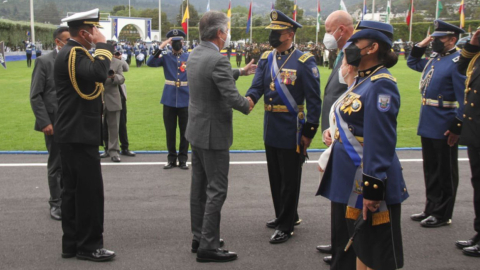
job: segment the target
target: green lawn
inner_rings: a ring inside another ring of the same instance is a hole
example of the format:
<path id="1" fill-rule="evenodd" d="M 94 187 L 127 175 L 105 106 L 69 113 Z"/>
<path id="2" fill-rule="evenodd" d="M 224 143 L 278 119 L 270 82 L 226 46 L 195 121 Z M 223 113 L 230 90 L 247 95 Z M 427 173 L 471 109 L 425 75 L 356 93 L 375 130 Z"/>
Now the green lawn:
<path id="1" fill-rule="evenodd" d="M 0 68 L 0 151 L 11 150 L 45 150 L 43 134 L 33 130 L 34 124 L 34 118 L 29 101 L 29 94 L 32 68 L 27 68 L 25 61 L 7 63 L 7 69 Z M 136 68 L 133 62 L 130 71 L 125 74 L 128 94 L 128 130 L 131 150 L 166 150 L 165 135 L 162 117 L 162 107 L 159 102 L 161 97 L 164 81 L 162 68 L 150 68 L 145 66 L 141 68 Z M 416 132 L 419 112 L 420 100 L 418 85 L 420 74 L 409 69 L 406 65 L 406 61 L 401 57 L 398 64 L 390 70 L 397 79 L 401 97 L 401 108 L 398 120 L 398 140 L 397 147 L 415 147 L 421 145 Z M 263 100 L 261 100 L 251 114 L 247 116 L 235 111 L 234 116 L 234 142 L 231 150 L 260 150 L 264 148 L 262 135 L 263 123 Z M 237 82 L 237 87 L 241 93 L 245 94 L 251 83 L 253 76 L 239 78 Z M 320 67 L 322 93 L 330 72 L 327 68 Z M 324 148 L 319 132 L 310 147 L 314 149 Z M 234 57 L 231 57 L 232 65 L 236 66 Z"/>

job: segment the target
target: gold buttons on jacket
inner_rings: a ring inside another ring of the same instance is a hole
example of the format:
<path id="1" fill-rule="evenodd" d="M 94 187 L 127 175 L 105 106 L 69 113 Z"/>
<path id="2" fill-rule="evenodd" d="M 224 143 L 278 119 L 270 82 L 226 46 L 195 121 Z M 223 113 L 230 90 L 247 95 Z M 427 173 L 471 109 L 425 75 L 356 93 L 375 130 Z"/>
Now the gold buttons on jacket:
<path id="1" fill-rule="evenodd" d="M 311 127 L 312 132 L 314 130 L 316 129 L 313 127 Z"/>
<path id="2" fill-rule="evenodd" d="M 472 117 L 467 118 L 470 120 L 472 120 Z"/>
<path id="3" fill-rule="evenodd" d="M 474 107 L 474 103 L 471 103 L 471 107 Z"/>
<path id="4" fill-rule="evenodd" d="M 408 191 L 406 190 L 408 189 L 404 188 L 404 192 Z"/>
<path id="5" fill-rule="evenodd" d="M 463 114 L 463 118 L 466 118 L 466 116 L 467 115 Z"/>
<path id="6" fill-rule="evenodd" d="M 378 185 L 376 184 L 374 184 L 373 188 L 376 189 L 378 189 Z"/>
<path id="7" fill-rule="evenodd" d="M 365 181 L 364 184 L 364 186 L 369 186 L 369 182 L 367 181 Z"/>
<path id="8" fill-rule="evenodd" d="M 273 98 L 268 99 L 271 101 L 273 101 Z"/>
<path id="9" fill-rule="evenodd" d="M 461 127 L 461 124 L 459 123 L 456 125 L 459 127 Z"/>
<path id="10" fill-rule="evenodd" d="M 475 95 L 477 92 L 477 90 L 474 90 Z"/>

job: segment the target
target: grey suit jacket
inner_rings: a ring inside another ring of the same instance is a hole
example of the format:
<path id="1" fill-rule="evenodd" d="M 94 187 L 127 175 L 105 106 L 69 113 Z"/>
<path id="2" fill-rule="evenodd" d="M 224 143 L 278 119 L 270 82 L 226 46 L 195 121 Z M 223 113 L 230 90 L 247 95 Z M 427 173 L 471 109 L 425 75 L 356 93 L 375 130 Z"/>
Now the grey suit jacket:
<path id="1" fill-rule="evenodd" d="M 114 70 L 115 74 L 113 78 L 107 78 L 104 84 L 105 89 L 104 96 L 105 108 L 109 111 L 118 111 L 122 110 L 121 96 L 119 90 L 119 86 L 123 84 L 125 81 L 123 74 L 123 65 L 121 60 L 114 58 L 113 57 L 110 66 L 110 70 Z"/>
<path id="2" fill-rule="evenodd" d="M 338 62 L 333 69 L 327 82 L 324 92 L 323 104 L 322 111 L 321 124 L 322 132 L 329 127 L 329 116 L 331 107 L 336 100 L 347 90 L 347 84 L 339 84 L 339 76 L 338 71 L 342 64 L 344 55 Z"/>
<path id="3" fill-rule="evenodd" d="M 121 62 L 122 60 L 122 66 L 123 72 L 127 72 L 129 71 L 129 67 L 128 63 L 124 60 L 122 58 Z M 121 90 L 125 98 L 126 101 L 127 97 L 127 92 L 125 83 L 123 83 L 120 87 L 120 92 Z"/>
<path id="4" fill-rule="evenodd" d="M 190 97 L 188 111 L 188 122 L 186 132 L 186 139 L 194 146 L 202 149 L 213 150 L 220 150 L 227 149 L 232 145 L 233 137 L 232 117 L 233 113 L 232 108 L 245 114 L 249 113 L 249 101 L 239 93 L 235 85 L 235 81 L 239 75 L 239 70 L 233 70 L 227 57 L 223 56 L 214 45 L 209 42 L 203 42 L 192 51 L 187 62 L 187 74 L 190 91 Z"/>
<path id="5" fill-rule="evenodd" d="M 54 64 L 57 51 L 53 50 L 52 52 L 38 58 L 35 62 L 35 66 L 32 75 L 30 94 L 30 101 L 32 109 L 36 119 L 34 127 L 35 131 L 40 131 L 47 126 L 55 122 L 55 117 L 58 107 L 54 77 Z"/>

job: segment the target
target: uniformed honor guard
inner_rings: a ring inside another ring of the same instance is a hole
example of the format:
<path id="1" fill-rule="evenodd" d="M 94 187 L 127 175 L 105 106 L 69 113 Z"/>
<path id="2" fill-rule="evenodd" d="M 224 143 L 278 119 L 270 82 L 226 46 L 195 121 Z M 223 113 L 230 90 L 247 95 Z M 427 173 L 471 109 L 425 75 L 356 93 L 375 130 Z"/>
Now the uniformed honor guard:
<path id="1" fill-rule="evenodd" d="M 403 267 L 403 249 L 400 225 L 401 219 L 401 204 L 408 196 L 399 160 L 395 152 L 397 134 L 396 132 L 397 120 L 400 104 L 400 96 L 395 79 L 387 69 L 396 64 L 398 59 L 395 53 L 391 51 L 393 36 L 393 27 L 389 24 L 373 21 L 360 21 L 356 28 L 357 32 L 351 36 L 344 48 L 344 53 L 347 65 L 358 67 L 358 73 L 353 84 L 333 105 L 335 131 L 333 135 L 334 140 L 319 189 L 317 193 L 346 207 L 344 220 L 347 224 L 349 234 L 353 242 L 353 248 L 357 258 L 357 269 L 397 269 Z M 354 229 L 354 224 L 363 223 L 363 229 Z M 347 245 L 344 251 L 350 251 Z"/>
<path id="2" fill-rule="evenodd" d="M 35 49 L 35 45 L 31 42 L 27 41 L 26 46 L 26 50 L 25 48 L 26 53 L 27 63 L 27 67 L 31 67 L 31 64 L 32 54 Z"/>
<path id="3" fill-rule="evenodd" d="M 461 240 L 456 242 L 456 246 L 463 250 L 463 254 L 476 257 L 480 257 L 480 169 L 480 108 L 478 105 L 480 104 L 480 29 L 479 27 L 468 43 L 466 43 L 464 48 L 462 49 L 460 59 L 458 63 L 458 68 L 461 73 L 467 75 L 464 106 L 465 105 L 463 117 L 464 121 L 459 143 L 468 147 L 468 154 L 472 174 L 471 181 L 473 188 L 473 199 L 475 215 L 474 222 L 474 229 L 476 233 L 470 240 Z"/>
<path id="4" fill-rule="evenodd" d="M 271 190 L 276 218 L 266 223 L 268 227 L 276 229 L 269 242 L 275 244 L 287 241 L 293 233 L 295 224 L 300 224 L 297 212 L 301 179 L 302 166 L 305 161 L 307 150 L 318 128 L 321 109 L 320 86 L 320 76 L 313 55 L 309 53 L 303 53 L 293 46 L 293 40 L 296 30 L 302 26 L 278 10 L 273 10 L 270 15 L 272 22 L 266 29 L 271 29 L 269 40 L 270 45 L 276 49 L 264 53 L 259 60 L 256 74 L 246 95 L 256 103 L 264 96 L 264 138 Z M 304 112 L 308 110 L 308 115 Z"/>
<path id="5" fill-rule="evenodd" d="M 62 195 L 62 227 L 63 231 L 62 246 L 62 258 L 76 257 L 83 260 L 98 261 L 107 261 L 115 257 L 115 253 L 103 248 L 104 198 L 104 192 L 99 153 L 99 147 L 102 143 L 102 94 L 104 90 L 103 83 L 107 78 L 113 51 L 113 46 L 105 43 L 106 39 L 98 30 L 100 14 L 98 9 L 75 14 L 61 21 L 68 24 L 71 38 L 58 54 L 55 60 L 54 68 L 55 72 L 54 77 L 58 102 L 58 116 L 54 126 L 55 138 L 60 146 L 64 187 Z M 92 47 L 96 47 L 95 58 L 87 52 Z"/>
<path id="6" fill-rule="evenodd" d="M 423 212 L 411 216 L 411 220 L 418 221 L 424 227 L 437 227 L 450 224 L 453 212 L 458 184 L 458 140 L 461 130 L 463 118 L 465 80 L 465 76 L 459 73 L 456 64 L 459 59 L 460 55 L 455 46 L 460 34 L 466 31 L 440 20 L 435 20 L 435 30 L 433 34 L 414 46 L 408 59 L 407 64 L 411 69 L 422 72 L 420 84 L 420 92 L 422 96 L 422 102 L 417 134 L 421 136 L 424 176 L 426 191 L 426 204 Z M 429 60 L 421 58 L 431 41 L 433 52 Z"/>
<path id="7" fill-rule="evenodd" d="M 147 65 L 151 67 L 158 67 L 163 66 L 165 81 L 162 98 L 160 102 L 163 106 L 163 117 L 166 133 L 166 138 L 168 153 L 168 162 L 164 169 L 170 169 L 177 166 L 177 158 L 179 163 L 178 166 L 182 169 L 187 170 L 188 150 L 189 144 L 185 137 L 185 131 L 187 126 L 188 118 L 189 90 L 187 76 L 187 61 L 190 54 L 182 49 L 186 34 L 180 30 L 175 29 L 168 32 L 166 36 L 167 40 L 162 43 L 156 53 L 148 58 Z M 176 138 L 177 120 L 180 131 L 180 138 L 179 151 L 177 154 L 176 145 Z M 172 46 L 173 52 L 166 52 L 165 47 L 170 44 Z"/>

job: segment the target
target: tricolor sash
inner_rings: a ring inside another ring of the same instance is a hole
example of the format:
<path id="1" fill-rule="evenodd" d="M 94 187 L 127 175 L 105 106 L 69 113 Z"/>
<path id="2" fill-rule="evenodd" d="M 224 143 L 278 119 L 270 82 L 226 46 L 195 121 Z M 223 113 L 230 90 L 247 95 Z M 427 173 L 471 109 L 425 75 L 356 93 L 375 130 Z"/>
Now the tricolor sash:
<path id="1" fill-rule="evenodd" d="M 289 112 L 297 118 L 297 131 L 296 135 L 297 149 L 297 153 L 300 153 L 300 145 L 303 126 L 305 123 L 305 116 L 304 112 L 299 112 L 298 105 L 285 84 L 280 80 L 280 76 L 276 76 L 275 81 L 275 88 L 278 92 L 279 95 L 283 102 L 286 106 Z M 277 52 L 275 48 L 269 55 L 267 59 L 268 59 L 268 63 L 269 69 L 272 73 L 270 74 L 278 74 L 279 70 L 275 56 Z"/>
<path id="2" fill-rule="evenodd" d="M 352 219 L 356 220 L 360 214 L 363 208 L 363 162 L 362 164 L 363 156 L 363 147 L 360 143 L 349 129 L 347 124 L 340 113 L 340 109 L 344 101 L 337 103 L 335 110 L 335 116 L 340 137 L 347 153 L 356 167 L 356 171 L 351 193 L 348 202 L 346 214 L 346 218 Z M 385 201 L 381 201 L 379 209 L 372 214 L 372 221 L 374 226 L 390 222 L 388 209 Z"/>

